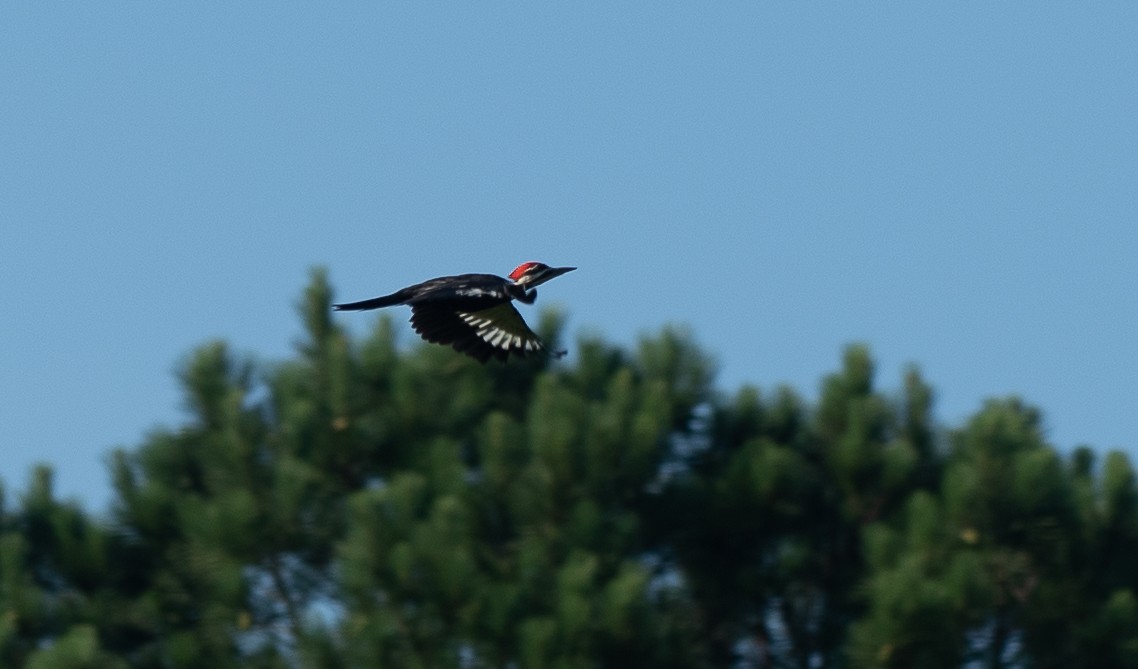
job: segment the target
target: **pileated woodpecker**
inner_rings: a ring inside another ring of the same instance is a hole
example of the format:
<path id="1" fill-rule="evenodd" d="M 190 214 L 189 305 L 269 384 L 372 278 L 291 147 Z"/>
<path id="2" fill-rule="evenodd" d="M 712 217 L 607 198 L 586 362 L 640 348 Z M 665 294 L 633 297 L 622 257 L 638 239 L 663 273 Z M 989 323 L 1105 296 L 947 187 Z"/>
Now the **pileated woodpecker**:
<path id="1" fill-rule="evenodd" d="M 437 278 L 407 287 L 388 295 L 350 303 L 332 305 L 338 311 L 358 311 L 397 305 L 409 305 L 412 309 L 411 323 L 415 331 L 428 342 L 447 345 L 484 363 L 493 356 L 505 362 L 511 353 L 519 357 L 545 351 L 543 342 L 527 325 L 511 303 L 514 299 L 526 304 L 533 304 L 537 296 L 536 286 L 575 269 L 571 267 L 554 268 L 538 262 L 527 262 L 518 266 L 505 278 L 489 274 L 467 274 Z M 563 356 L 565 351 L 553 351 L 555 357 Z"/>

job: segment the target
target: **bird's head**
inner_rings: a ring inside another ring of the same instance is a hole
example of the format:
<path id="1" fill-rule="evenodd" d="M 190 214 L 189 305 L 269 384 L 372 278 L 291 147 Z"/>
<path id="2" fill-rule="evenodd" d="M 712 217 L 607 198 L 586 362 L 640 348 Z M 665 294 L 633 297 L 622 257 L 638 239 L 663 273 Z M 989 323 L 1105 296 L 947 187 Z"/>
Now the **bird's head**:
<path id="1" fill-rule="evenodd" d="M 522 263 L 509 274 L 509 278 L 517 285 L 527 289 L 533 288 L 565 273 L 575 270 L 575 267 L 564 267 L 554 268 L 539 262 L 530 262 Z"/>

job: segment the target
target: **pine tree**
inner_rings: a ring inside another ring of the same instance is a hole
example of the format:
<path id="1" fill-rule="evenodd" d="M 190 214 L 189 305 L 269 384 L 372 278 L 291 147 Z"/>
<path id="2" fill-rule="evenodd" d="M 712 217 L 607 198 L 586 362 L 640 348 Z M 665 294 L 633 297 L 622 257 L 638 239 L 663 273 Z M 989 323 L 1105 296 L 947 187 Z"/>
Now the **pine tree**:
<path id="1" fill-rule="evenodd" d="M 853 627 L 850 656 L 859 667 L 960 666 L 965 662 L 990 667 L 1138 666 L 1138 633 L 1134 603 L 1134 569 L 1120 553 L 1135 550 L 1135 490 L 1132 470 L 1122 454 L 1110 454 L 1100 484 L 1093 477 L 1093 456 L 1080 449 L 1066 465 L 1043 439 L 1040 412 L 1015 398 L 990 402 L 955 435 L 939 497 L 915 496 L 901 522 L 875 524 L 867 534 L 869 613 Z"/>
<path id="2" fill-rule="evenodd" d="M 959 429 L 944 431 L 932 419 L 932 390 L 913 368 L 896 396 L 875 389 L 873 362 L 865 346 L 850 346 L 813 405 L 792 389 L 715 391 L 713 365 L 685 331 L 668 327 L 626 351 L 594 337 L 578 341 L 568 362 L 537 358 L 484 366 L 437 345 L 407 347 L 386 315 L 363 337 L 350 336 L 330 315 L 331 289 L 323 272 L 315 272 L 298 308 L 305 332 L 293 358 L 268 365 L 235 353 L 221 341 L 200 346 L 180 366 L 187 415 L 181 426 L 152 432 L 139 447 L 112 454 L 115 505 L 105 520 L 52 496 L 50 469 L 39 469 L 16 503 L 0 492 L 0 666 L 18 668 L 369 667 L 899 667 L 1138 666 L 1138 489 L 1130 462 L 1119 452 L 1098 460 L 1088 448 L 1064 457 L 1043 439 L 1042 413 L 1016 399 L 992 401 Z M 556 347 L 564 320 L 546 311 L 538 329 Z"/>
<path id="3" fill-rule="evenodd" d="M 905 403 L 900 407 L 872 390 L 872 363 L 864 346 L 847 349 L 843 371 L 826 378 L 818 408 L 812 413 L 792 390 L 780 389 L 768 405 L 754 388 L 745 388 L 734 398 L 715 402 L 707 429 L 708 441 L 689 455 L 688 466 L 670 487 L 668 513 L 660 518 L 668 553 L 676 556 L 677 566 L 696 603 L 711 657 L 718 667 L 745 660 L 757 666 L 825 666 L 841 663 L 847 626 L 861 608 L 856 593 L 864 570 L 860 535 L 865 526 L 899 508 L 909 494 L 935 479 L 938 464 L 932 445 L 929 390 L 914 371 L 908 375 Z"/>
<path id="4" fill-rule="evenodd" d="M 127 576 L 115 559 L 119 554 L 112 536 L 74 503 L 59 502 L 53 495 L 51 469 L 38 467 L 19 508 L 9 510 L 0 494 L 0 666 L 39 668 L 114 669 L 128 666 L 114 651 L 119 640 L 112 633 L 100 640 L 92 621 L 103 620 L 108 631 L 122 632 L 130 624 L 119 615 L 116 586 L 122 585 Z"/>

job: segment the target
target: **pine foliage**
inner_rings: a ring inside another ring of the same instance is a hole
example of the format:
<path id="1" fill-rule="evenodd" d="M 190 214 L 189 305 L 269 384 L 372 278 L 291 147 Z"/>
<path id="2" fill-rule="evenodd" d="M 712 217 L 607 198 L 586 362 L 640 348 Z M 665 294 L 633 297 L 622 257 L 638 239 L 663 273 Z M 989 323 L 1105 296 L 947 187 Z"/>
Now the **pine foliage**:
<path id="1" fill-rule="evenodd" d="M 716 391 L 713 364 L 683 329 L 666 328 L 629 351 L 589 337 L 575 343 L 570 360 L 481 365 L 441 347 L 406 346 L 391 318 L 379 317 L 369 335 L 357 340 L 330 316 L 331 288 L 317 271 L 298 306 L 305 333 L 292 360 L 258 364 L 218 342 L 199 347 L 181 366 L 186 420 L 110 457 L 114 507 L 102 518 L 53 496 L 50 469 L 40 468 L 16 499 L 0 488 L 0 666 L 18 668 L 251 668 L 936 667 L 1138 667 L 1138 486 L 1126 455 L 1081 448 L 1065 456 L 1046 442 L 1041 412 L 1014 397 L 989 401 L 961 427 L 944 430 L 933 421 L 933 390 L 913 368 L 894 393 L 877 390 L 872 357 L 864 346 L 851 346 L 812 402 L 793 389 Z M 563 320 L 547 311 L 540 334 L 556 347 Z"/>

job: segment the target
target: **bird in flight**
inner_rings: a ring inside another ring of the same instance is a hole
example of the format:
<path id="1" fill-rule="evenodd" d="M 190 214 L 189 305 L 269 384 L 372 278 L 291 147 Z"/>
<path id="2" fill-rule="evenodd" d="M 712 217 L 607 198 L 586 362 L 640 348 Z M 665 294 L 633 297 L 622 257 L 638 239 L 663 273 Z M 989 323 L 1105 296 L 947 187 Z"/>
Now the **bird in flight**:
<path id="1" fill-rule="evenodd" d="M 553 267 L 533 261 L 520 264 L 505 278 L 489 274 L 465 274 L 432 279 L 407 287 L 388 295 L 355 302 L 332 305 L 336 311 L 359 311 L 397 305 L 409 305 L 413 311 L 410 321 L 414 330 L 426 341 L 449 346 L 484 363 L 492 357 L 505 361 L 511 354 L 517 357 L 546 352 L 546 347 L 536 333 L 531 330 L 511 303 L 514 299 L 526 304 L 533 304 L 537 296 L 536 286 L 577 268 L 573 267 Z M 564 355 L 565 351 L 551 351 L 556 358 Z"/>

